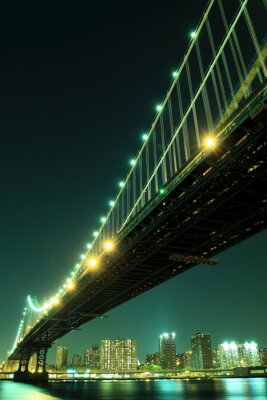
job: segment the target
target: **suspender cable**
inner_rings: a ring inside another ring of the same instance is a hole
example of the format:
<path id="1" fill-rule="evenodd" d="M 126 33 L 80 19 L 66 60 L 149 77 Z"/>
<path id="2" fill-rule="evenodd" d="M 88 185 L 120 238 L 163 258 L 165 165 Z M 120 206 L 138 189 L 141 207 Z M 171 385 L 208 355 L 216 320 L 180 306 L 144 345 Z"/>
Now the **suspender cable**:
<path id="1" fill-rule="evenodd" d="M 259 60 L 265 77 L 267 77 L 267 69 L 265 64 L 265 60 L 262 58 L 259 44 L 256 33 L 253 26 L 247 7 L 245 5 L 244 10 L 244 14 L 247 26 L 254 46 L 257 54 L 259 56 Z M 261 84 L 263 81 L 263 79 L 259 69 L 259 77 Z"/>
<path id="2" fill-rule="evenodd" d="M 180 116 L 180 121 L 183 121 L 182 128 L 183 136 L 184 148 L 184 152 L 185 160 L 187 161 L 190 155 L 189 152 L 189 147 L 188 134 L 186 120 L 184 117 L 181 92 L 179 79 L 176 84 L 177 90 L 178 100 Z"/>
<path id="3" fill-rule="evenodd" d="M 231 51 L 236 69 L 238 75 L 239 83 L 241 84 L 243 80 L 243 79 L 239 63 L 235 48 L 233 41 L 231 37 L 229 37 L 229 43 Z M 226 33 L 228 31 L 229 27 L 224 10 L 223 5 L 221 0 L 218 0 L 218 3 L 223 22 L 225 29 Z M 243 93 L 244 97 L 246 94 L 247 93 Z"/>
<path id="4" fill-rule="evenodd" d="M 227 107 L 227 100 L 224 85 L 221 73 L 219 62 L 217 62 L 215 66 L 215 69 L 217 73 L 220 89 L 225 110 Z M 206 26 L 208 33 L 210 43 L 213 57 L 217 56 L 216 55 L 216 52 L 214 42 L 212 33 L 208 17 L 206 21 Z M 222 108 L 220 98 L 220 96 L 218 96 L 219 99 L 217 100 L 219 109 L 220 111 L 220 115 L 222 115 Z M 216 89 L 218 92 L 217 86 L 217 82 L 216 85 Z M 214 79 L 216 83 L 216 76 Z"/>
<path id="5" fill-rule="evenodd" d="M 162 155 L 165 151 L 165 141 L 164 126 L 163 113 L 161 113 L 160 120 L 160 127 L 161 137 L 161 141 Z M 166 157 L 165 157 L 162 164 L 162 181 L 164 185 L 167 181 L 167 172 L 166 161 Z"/>
<path id="6" fill-rule="evenodd" d="M 136 172 L 137 168 L 134 168 L 133 173 L 132 177 L 133 176 L 132 182 L 133 180 L 132 184 L 133 182 L 133 205 L 135 205 L 136 201 Z"/>
<path id="7" fill-rule="evenodd" d="M 143 182 L 142 184 L 143 178 L 142 173 L 143 175 L 142 168 L 142 155 L 139 159 L 138 163 L 139 169 L 139 191 L 138 195 L 142 193 L 142 188 Z M 144 204 L 143 202 L 143 198 L 142 196 L 141 203 L 141 208 L 142 208 Z"/>
<path id="8" fill-rule="evenodd" d="M 200 139 L 198 123 L 196 108 L 195 104 L 194 104 L 192 109 L 194 122 L 195 131 L 197 146 L 199 149 L 200 145 Z M 190 99 L 190 103 L 191 103 L 193 96 L 193 92 L 191 76 L 190 71 L 189 63 L 187 60 L 186 66 L 186 70 L 187 78 L 189 89 Z"/>
<path id="9" fill-rule="evenodd" d="M 149 175 L 150 168 L 149 161 L 149 142 L 147 142 L 146 151 L 146 174 L 147 182 L 149 182 L 150 173 Z M 150 185 L 147 189 L 147 201 L 149 201 L 151 196 L 150 187 Z"/>
<path id="10" fill-rule="evenodd" d="M 171 137 L 173 137 L 174 133 L 173 119 L 172 108 L 171 97 L 170 99 L 169 97 L 168 102 L 169 118 L 171 134 Z M 177 167 L 176 150 L 175 145 L 172 145 L 173 159 L 174 169 L 174 173 L 178 172 L 177 171 Z M 172 176 L 173 175 L 173 171 L 172 170 L 171 174 L 172 172 Z"/>
<path id="11" fill-rule="evenodd" d="M 156 132 L 154 129 L 153 140 L 153 152 L 154 164 L 154 168 L 158 167 L 157 166 L 157 143 L 156 136 Z M 155 191 L 157 194 L 158 190 L 158 175 L 156 171 L 155 178 Z"/>
<path id="12" fill-rule="evenodd" d="M 213 127 L 213 122 L 211 112 L 209 99 L 206 85 L 204 85 L 203 87 L 202 94 L 201 92 L 204 105 L 204 108 L 206 116 L 208 128 L 209 132 L 213 132 L 214 126 Z M 202 81 L 204 78 L 204 73 L 202 59 L 198 41 L 196 43 L 196 50 L 199 68 Z"/>
<path id="13" fill-rule="evenodd" d="M 127 208 L 127 215 L 129 214 L 130 210 L 130 180 L 128 180 L 127 183 L 127 202 L 126 200 Z"/>

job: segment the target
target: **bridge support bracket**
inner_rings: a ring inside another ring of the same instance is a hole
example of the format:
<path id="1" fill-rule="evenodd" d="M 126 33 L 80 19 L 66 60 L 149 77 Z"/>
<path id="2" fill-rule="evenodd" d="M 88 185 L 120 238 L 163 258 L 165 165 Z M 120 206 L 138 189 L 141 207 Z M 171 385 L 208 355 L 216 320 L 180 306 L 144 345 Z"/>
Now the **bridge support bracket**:
<path id="1" fill-rule="evenodd" d="M 18 371 L 15 372 L 13 379 L 14 381 L 25 382 L 29 382 L 48 381 L 48 373 L 45 368 L 46 364 L 46 357 L 47 351 L 49 346 L 41 344 L 29 346 L 31 347 L 24 348 L 21 354 Z M 36 364 L 34 372 L 29 371 L 29 366 L 30 358 L 36 353 Z"/>

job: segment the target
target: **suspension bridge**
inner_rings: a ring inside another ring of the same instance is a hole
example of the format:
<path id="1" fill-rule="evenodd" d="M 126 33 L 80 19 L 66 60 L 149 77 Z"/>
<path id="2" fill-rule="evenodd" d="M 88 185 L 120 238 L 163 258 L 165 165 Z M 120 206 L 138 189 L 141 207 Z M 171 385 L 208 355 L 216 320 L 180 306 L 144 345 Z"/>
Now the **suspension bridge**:
<path id="1" fill-rule="evenodd" d="M 108 214 L 102 219 L 100 228 L 94 232 L 94 241 L 88 244 L 86 252 L 56 292 L 41 305 L 34 297 L 28 296 L 13 347 L 9 354 L 9 360 L 19 360 L 19 367 L 13 379 L 23 381 L 48 378 L 45 368 L 47 350 L 55 340 L 91 320 L 104 315 L 109 310 L 198 264 L 216 264 L 215 255 L 266 228 L 267 181 L 266 168 L 267 94 L 267 43 L 264 23 L 267 15 L 266 4 L 261 1 L 246 0 L 229 2 L 210 0 L 198 26 L 191 34 L 190 42 L 184 58 L 173 75 L 171 84 L 164 99 L 157 107 L 155 118 L 149 131 L 143 135 L 143 142 L 135 159 L 131 159 L 131 168 L 124 181 L 120 182 L 120 189 L 115 199 L 111 202 Z M 29 373 L 29 360 L 36 353 L 37 357 L 35 372 Z"/>

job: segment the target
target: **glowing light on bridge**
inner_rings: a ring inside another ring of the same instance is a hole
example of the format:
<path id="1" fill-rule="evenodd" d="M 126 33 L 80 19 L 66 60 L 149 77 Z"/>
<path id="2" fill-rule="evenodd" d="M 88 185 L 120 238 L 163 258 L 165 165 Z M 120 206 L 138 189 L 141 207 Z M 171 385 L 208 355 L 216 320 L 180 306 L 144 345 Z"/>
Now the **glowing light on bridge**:
<path id="1" fill-rule="evenodd" d="M 104 248 L 108 251 L 110 251 L 114 250 L 115 244 L 114 246 L 114 242 L 110 241 L 108 241 L 104 244 Z"/>
<path id="2" fill-rule="evenodd" d="M 101 217 L 100 220 L 101 223 L 104 223 L 106 221 L 106 217 Z"/>
<path id="3" fill-rule="evenodd" d="M 178 76 L 178 72 L 177 71 L 173 71 L 172 73 L 172 77 L 175 78 Z"/>
<path id="4" fill-rule="evenodd" d="M 206 137 L 204 141 L 205 146 L 208 148 L 214 148 L 216 145 L 216 139 L 214 137 L 210 136 L 208 137 Z"/>
<path id="5" fill-rule="evenodd" d="M 119 186 L 120 188 L 124 187 L 125 183 L 122 181 L 119 182 Z"/>
<path id="6" fill-rule="evenodd" d="M 27 296 L 27 301 L 31 309 L 36 312 L 42 312 L 46 310 L 47 308 L 47 304 L 43 305 L 45 306 L 40 306 L 37 302 L 37 301 L 32 299 L 30 295 Z"/>
<path id="7" fill-rule="evenodd" d="M 130 165 L 133 166 L 136 164 L 136 160 L 135 159 L 131 159 L 130 161 Z"/>
<path id="8" fill-rule="evenodd" d="M 67 288 L 71 290 L 73 290 L 75 287 L 75 285 L 73 281 L 71 281 L 67 283 Z"/>
<path id="9" fill-rule="evenodd" d="M 115 201 L 114 200 L 110 200 L 112 201 L 109 201 L 109 204 L 112 208 L 115 204 Z"/>
<path id="10" fill-rule="evenodd" d="M 157 104 L 155 108 L 156 108 L 156 112 L 157 110 L 158 112 L 162 110 L 162 105 L 161 104 Z"/>
<path id="11" fill-rule="evenodd" d="M 190 38 L 192 39 L 196 37 L 197 33 L 196 31 L 191 31 L 190 34 Z"/>
<path id="12" fill-rule="evenodd" d="M 148 139 L 148 134 L 144 133 L 143 135 L 142 133 L 142 140 L 145 141 Z"/>
<path id="13" fill-rule="evenodd" d="M 59 304 L 60 301 L 58 297 L 56 296 L 52 298 L 51 301 L 52 303 L 56 305 Z"/>
<path id="14" fill-rule="evenodd" d="M 90 243 L 89 243 L 85 246 L 89 249 L 93 248 L 92 247 L 92 244 Z M 79 268 L 79 264 L 77 264 L 76 263 L 76 268 L 77 266 L 78 265 Z"/>
<path id="15" fill-rule="evenodd" d="M 91 267 L 95 267 L 97 264 L 97 260 L 95 258 L 91 258 L 89 261 L 89 266 Z"/>
<path id="16" fill-rule="evenodd" d="M 94 237 L 97 237 L 98 236 L 98 232 L 96 231 L 94 231 L 93 234 Z"/>

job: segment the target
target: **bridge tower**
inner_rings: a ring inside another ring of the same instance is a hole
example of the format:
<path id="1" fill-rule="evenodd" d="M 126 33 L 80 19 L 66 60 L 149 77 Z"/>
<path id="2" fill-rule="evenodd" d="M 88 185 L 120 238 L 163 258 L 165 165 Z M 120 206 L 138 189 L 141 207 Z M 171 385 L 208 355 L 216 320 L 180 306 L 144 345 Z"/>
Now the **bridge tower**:
<path id="1" fill-rule="evenodd" d="M 18 369 L 14 374 L 13 380 L 22 382 L 39 381 L 48 381 L 48 372 L 46 372 L 46 359 L 47 351 L 50 345 L 46 344 L 35 344 L 31 346 L 26 346 L 22 349 L 19 361 L 19 365 Z M 36 353 L 36 363 L 34 371 L 30 371 L 29 368 L 30 358 Z"/>

